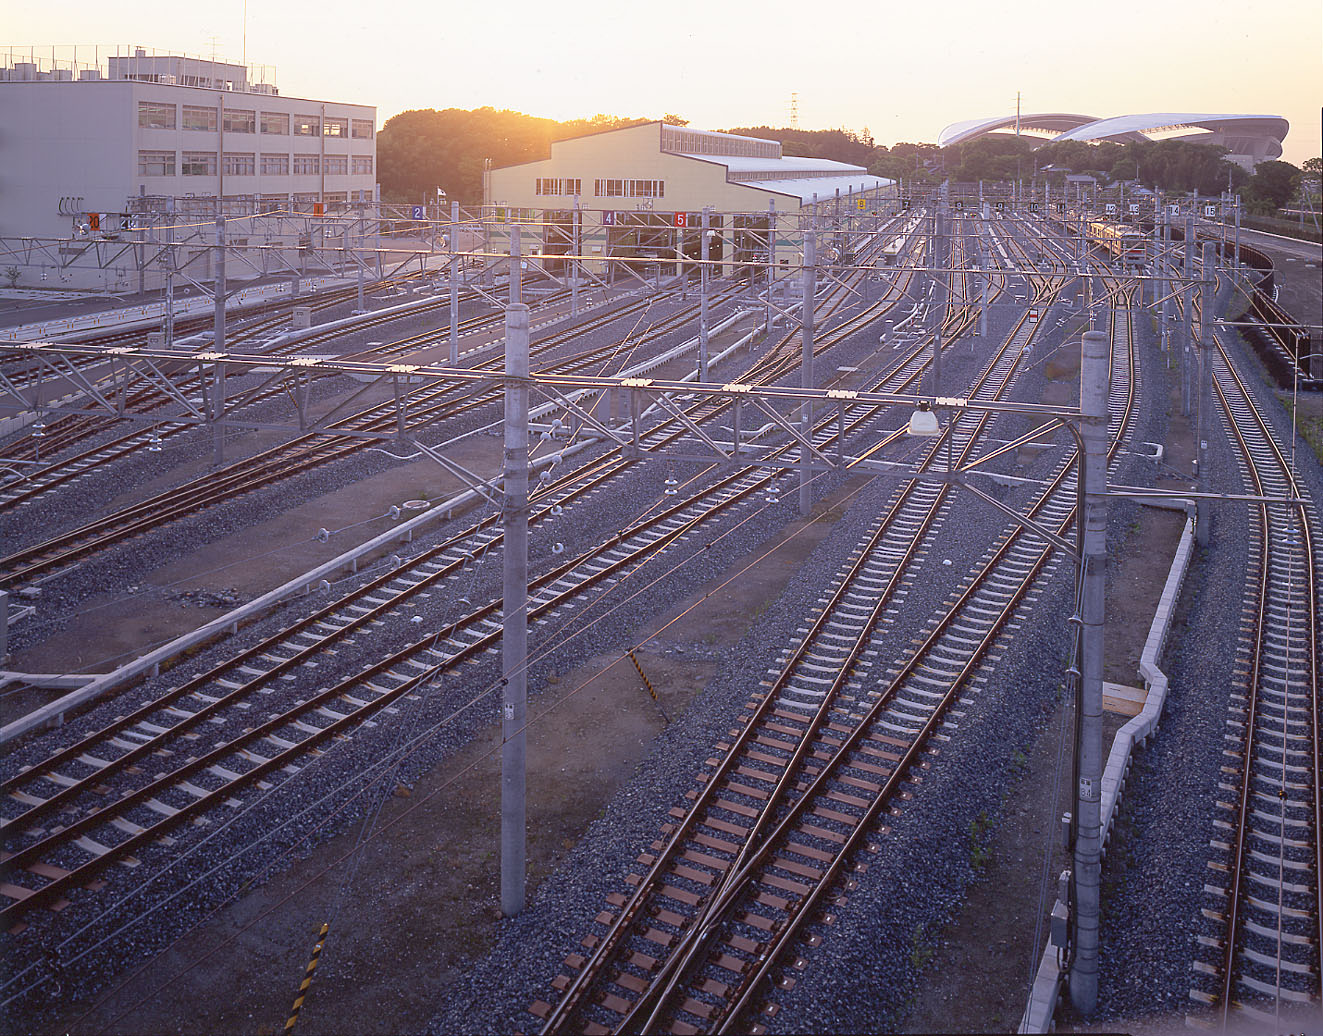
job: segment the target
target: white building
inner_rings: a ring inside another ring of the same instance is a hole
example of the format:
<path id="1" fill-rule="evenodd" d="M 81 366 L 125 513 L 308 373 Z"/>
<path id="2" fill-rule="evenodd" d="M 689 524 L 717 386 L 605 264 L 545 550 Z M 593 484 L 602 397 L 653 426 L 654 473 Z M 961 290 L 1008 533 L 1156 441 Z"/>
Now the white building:
<path id="1" fill-rule="evenodd" d="M 895 182 L 870 175 L 864 168 L 830 160 L 783 156 L 781 142 L 654 123 L 552 142 L 550 158 L 489 171 L 483 200 L 497 219 L 537 224 L 520 233 L 523 251 L 565 252 L 566 226 L 576 202 L 581 213 L 583 255 L 659 256 L 697 253 L 699 216 L 706 206 L 715 210 L 712 225 L 717 232 L 711 258 L 745 258 L 754 246 L 746 244 L 746 229 L 765 241 L 769 212 L 776 214 L 778 245 L 797 248 L 801 218 L 816 213 L 821 230 L 852 217 L 895 206 Z M 496 251 L 508 251 L 508 237 L 498 233 L 492 244 Z"/>
<path id="2" fill-rule="evenodd" d="M 0 235 L 60 238 L 120 230 L 122 214 L 163 209 L 165 198 L 177 214 L 215 215 L 217 198 L 223 198 L 226 215 L 268 211 L 327 212 L 374 200 L 376 179 L 376 107 L 283 96 L 265 82 L 251 82 L 246 66 L 177 55 L 150 54 L 140 49 L 89 64 L 0 55 Z"/>

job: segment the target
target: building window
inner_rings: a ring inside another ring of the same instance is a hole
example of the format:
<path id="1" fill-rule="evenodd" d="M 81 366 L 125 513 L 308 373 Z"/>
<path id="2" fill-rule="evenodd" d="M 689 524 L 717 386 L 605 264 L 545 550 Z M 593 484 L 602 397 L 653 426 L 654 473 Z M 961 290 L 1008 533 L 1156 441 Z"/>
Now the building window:
<path id="1" fill-rule="evenodd" d="M 289 204 L 289 194 L 277 194 L 265 193 L 260 196 L 259 212 L 269 213 L 287 208 Z"/>
<path id="2" fill-rule="evenodd" d="M 293 173 L 296 175 L 314 175 L 318 174 L 320 170 L 319 163 L 319 156 L 315 155 L 295 155 L 293 159 Z"/>
<path id="3" fill-rule="evenodd" d="M 315 115 L 295 115 L 293 119 L 293 134 L 301 136 L 317 136 L 320 132 L 320 126 L 319 117 Z"/>
<path id="4" fill-rule="evenodd" d="M 206 131 L 215 132 L 217 128 L 217 109 L 212 107 L 183 105 L 182 126 L 184 130 Z"/>
<path id="5" fill-rule="evenodd" d="M 225 176 L 250 176 L 255 175 L 255 155 L 251 153 L 225 153 L 223 160 L 223 171 Z"/>
<path id="6" fill-rule="evenodd" d="M 217 154 L 212 152 L 185 152 L 182 157 L 182 176 L 217 176 Z"/>
<path id="7" fill-rule="evenodd" d="M 577 195 L 582 193 L 581 178 L 536 178 L 536 194 L 546 196 Z"/>
<path id="8" fill-rule="evenodd" d="M 165 129 L 177 129 L 177 106 L 172 104 L 139 101 L 138 106 L 138 124 L 140 128 Z"/>
<path id="9" fill-rule="evenodd" d="M 176 154 L 172 151 L 138 151 L 138 176 L 174 176 L 176 172 Z"/>
<path id="10" fill-rule="evenodd" d="M 298 212 L 305 214 L 311 213 L 313 204 L 317 203 L 319 199 L 317 192 L 301 192 L 294 194 L 294 209 Z"/>
<path id="11" fill-rule="evenodd" d="M 290 131 L 290 116 L 286 113 L 261 112 L 261 132 L 265 134 L 288 135 Z"/>
<path id="12" fill-rule="evenodd" d="M 347 137 L 349 129 L 348 120 L 344 118 L 329 117 L 325 119 L 323 126 L 323 135 L 330 137 Z"/>
<path id="13" fill-rule="evenodd" d="M 285 154 L 279 154 L 263 153 L 261 157 L 261 175 L 281 176 L 288 175 L 290 167 L 289 156 Z"/>
<path id="14" fill-rule="evenodd" d="M 333 156 L 329 155 L 325 157 L 324 168 L 324 172 L 328 175 L 347 175 L 348 171 L 348 156 Z"/>
<path id="15" fill-rule="evenodd" d="M 353 119 L 352 122 L 352 137 L 359 139 L 372 139 L 374 135 L 374 124 L 372 120 Z"/>
<path id="16" fill-rule="evenodd" d="M 595 183 L 595 197 L 630 197 L 661 198 L 665 196 L 665 180 L 597 179 Z"/>
<path id="17" fill-rule="evenodd" d="M 352 159 L 352 173 L 356 175 L 373 173 L 374 160 L 372 156 L 354 156 Z"/>
<path id="18" fill-rule="evenodd" d="M 255 111 L 234 109 L 236 110 L 225 110 L 223 116 L 223 128 L 226 133 L 256 133 Z"/>
<path id="19" fill-rule="evenodd" d="M 323 199 L 328 206 L 334 205 L 340 208 L 346 207 L 348 200 L 348 192 L 326 192 Z"/>

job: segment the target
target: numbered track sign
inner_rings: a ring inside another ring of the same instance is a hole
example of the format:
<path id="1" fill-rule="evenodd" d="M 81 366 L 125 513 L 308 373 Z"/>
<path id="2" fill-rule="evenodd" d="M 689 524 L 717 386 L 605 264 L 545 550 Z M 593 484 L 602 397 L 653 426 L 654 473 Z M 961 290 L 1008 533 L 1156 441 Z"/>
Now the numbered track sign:
<path id="1" fill-rule="evenodd" d="M 676 212 L 674 215 L 674 226 L 677 228 L 684 228 L 688 226 L 688 213 L 684 212 Z"/>
<path id="2" fill-rule="evenodd" d="M 413 205 L 411 208 L 411 218 L 417 220 L 421 220 L 425 218 L 425 210 L 423 205 Z"/>

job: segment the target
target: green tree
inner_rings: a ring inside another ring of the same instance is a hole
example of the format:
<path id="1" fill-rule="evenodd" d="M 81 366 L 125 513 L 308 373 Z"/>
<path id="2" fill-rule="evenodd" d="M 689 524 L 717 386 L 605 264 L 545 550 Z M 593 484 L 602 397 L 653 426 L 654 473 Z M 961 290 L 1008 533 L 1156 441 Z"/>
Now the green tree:
<path id="1" fill-rule="evenodd" d="M 431 198 L 439 185 L 450 198 L 466 203 L 482 201 L 485 159 L 498 167 L 549 157 L 552 141 L 643 124 L 650 119 L 624 118 L 600 113 L 588 118 L 563 122 L 487 107 L 472 110 L 452 109 L 423 109 L 403 112 L 389 120 L 378 135 L 378 172 L 384 199 L 398 201 Z M 670 113 L 665 118 L 680 126 L 685 121 Z"/>
<path id="2" fill-rule="evenodd" d="M 1293 196 L 1301 176 L 1301 170 L 1292 164 L 1280 161 L 1271 161 L 1258 164 L 1246 185 L 1246 195 L 1251 211 L 1271 214 L 1285 205 Z"/>

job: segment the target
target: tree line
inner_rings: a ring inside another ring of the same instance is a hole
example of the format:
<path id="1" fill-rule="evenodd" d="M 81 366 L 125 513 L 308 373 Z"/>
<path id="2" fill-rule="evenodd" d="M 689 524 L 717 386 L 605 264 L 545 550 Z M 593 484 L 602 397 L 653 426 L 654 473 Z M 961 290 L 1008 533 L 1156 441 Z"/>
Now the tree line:
<path id="1" fill-rule="evenodd" d="M 1101 182 L 1133 181 L 1155 190 L 1216 194 L 1228 188 L 1243 195 L 1252 211 L 1271 213 L 1287 203 L 1300 183 L 1301 169 L 1284 162 L 1261 163 L 1253 175 L 1226 159 L 1227 149 L 1180 140 L 1117 143 L 1072 141 L 1044 144 L 1033 138 L 994 134 L 943 149 L 925 142 L 878 146 L 866 127 L 860 134 L 846 129 L 811 130 L 757 126 L 729 128 L 726 132 L 781 141 L 786 156 L 821 158 L 866 167 L 873 175 L 910 182 L 939 183 L 944 180 L 961 181 L 1059 178 L 1071 173 L 1095 175 Z M 438 187 L 451 199 L 474 205 L 482 200 L 484 159 L 499 167 L 548 158 L 553 141 L 644 124 L 654 120 L 597 114 L 590 118 L 560 121 L 487 107 L 476 109 L 422 109 L 403 112 L 389 119 L 378 135 L 378 175 L 384 199 L 391 201 L 434 201 Z M 683 127 L 688 121 L 668 112 L 661 121 Z"/>

